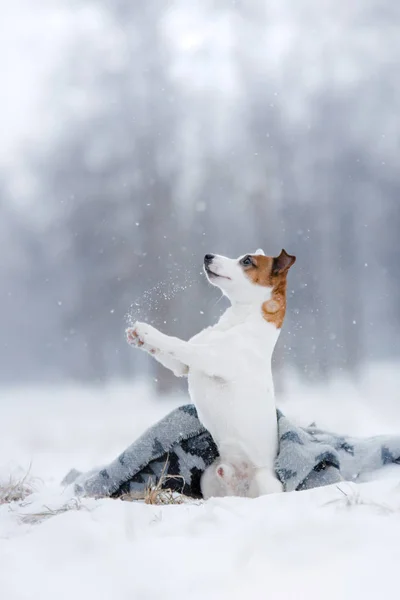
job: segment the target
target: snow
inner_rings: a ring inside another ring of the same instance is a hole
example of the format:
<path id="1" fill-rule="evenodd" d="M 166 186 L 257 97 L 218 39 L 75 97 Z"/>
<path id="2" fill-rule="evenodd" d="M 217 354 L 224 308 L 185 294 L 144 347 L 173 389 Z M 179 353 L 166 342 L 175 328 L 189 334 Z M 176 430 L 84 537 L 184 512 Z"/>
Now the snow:
<path id="1" fill-rule="evenodd" d="M 22 523 L 20 516 L 72 503 L 71 492 L 59 488 L 59 481 L 71 467 L 85 469 L 112 459 L 146 427 L 179 403 L 186 401 L 185 397 L 155 398 L 146 385 L 110 384 L 107 388 L 13 389 L 0 391 L 0 478 L 26 471 L 31 463 L 31 474 L 40 478 L 37 492 L 22 506 L 0 505 L 0 597 L 9 600 L 97 599 L 131 598 L 141 600 L 182 598 L 199 599 L 315 599 L 395 598 L 398 586 L 397 568 L 400 558 L 400 476 L 395 467 L 376 481 L 359 484 L 348 483 L 299 493 L 281 494 L 252 500 L 229 498 L 175 505 L 157 506 L 113 500 L 83 500 L 79 508 L 55 515 L 39 524 Z M 310 422 L 339 431 L 360 434 L 400 431 L 399 408 L 396 401 L 399 378 L 396 369 L 382 366 L 364 374 L 357 385 L 338 379 L 330 386 L 307 388 L 290 376 L 281 408 L 300 423 Z"/>

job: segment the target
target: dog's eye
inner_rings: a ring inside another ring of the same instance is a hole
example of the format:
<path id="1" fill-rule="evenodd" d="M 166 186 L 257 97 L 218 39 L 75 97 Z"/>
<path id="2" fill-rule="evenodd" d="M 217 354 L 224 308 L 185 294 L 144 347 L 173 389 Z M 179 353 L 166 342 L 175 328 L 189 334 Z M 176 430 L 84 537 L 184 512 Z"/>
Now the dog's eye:
<path id="1" fill-rule="evenodd" d="M 248 255 L 241 259 L 241 264 L 245 266 L 249 266 L 253 264 L 252 258 Z"/>

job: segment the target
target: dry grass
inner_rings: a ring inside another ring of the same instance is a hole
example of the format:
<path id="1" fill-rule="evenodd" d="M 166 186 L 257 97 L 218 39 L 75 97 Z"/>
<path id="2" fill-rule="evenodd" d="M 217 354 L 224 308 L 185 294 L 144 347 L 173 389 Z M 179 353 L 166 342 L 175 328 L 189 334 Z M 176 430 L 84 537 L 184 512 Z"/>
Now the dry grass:
<path id="1" fill-rule="evenodd" d="M 82 505 L 80 500 L 75 498 L 61 507 L 55 509 L 45 506 L 38 513 L 21 513 L 21 510 L 30 505 L 29 496 L 38 490 L 39 486 L 40 480 L 31 476 L 29 467 L 28 472 L 21 478 L 19 479 L 11 475 L 7 481 L 0 481 L 0 505 L 10 505 L 10 509 L 15 515 L 19 522 L 25 524 L 37 524 L 49 518 L 71 510 L 80 510 L 85 507 Z M 13 502 L 17 505 L 12 506 Z"/>
<path id="2" fill-rule="evenodd" d="M 360 492 L 352 489 L 350 493 L 346 493 L 340 486 L 336 486 L 341 493 L 343 497 L 335 499 L 329 501 L 324 504 L 324 506 L 332 505 L 336 505 L 340 508 L 345 508 L 349 509 L 358 506 L 367 506 L 373 508 L 378 512 L 385 515 L 392 514 L 397 511 L 391 507 L 382 503 L 376 502 L 370 499 L 363 498 L 360 493 Z"/>
<path id="3" fill-rule="evenodd" d="M 163 484 L 168 479 L 180 479 L 184 485 L 184 480 L 182 476 L 173 476 L 166 474 L 166 470 L 168 462 L 168 457 L 156 485 L 151 478 L 150 478 L 144 490 L 142 491 L 127 493 L 119 497 L 120 500 L 127 501 L 143 501 L 147 504 L 157 505 L 182 504 L 191 500 L 190 498 L 169 488 L 162 488 Z"/>
<path id="4" fill-rule="evenodd" d="M 37 490 L 39 480 L 30 476 L 30 467 L 28 471 L 21 479 L 17 479 L 11 475 L 7 481 L 0 481 L 0 505 L 7 504 L 14 502 L 21 502 Z"/>
<path id="5" fill-rule="evenodd" d="M 0 482 L 0 505 L 16 503 L 16 506 L 10 506 L 10 510 L 14 513 L 18 521 L 22 524 L 34 525 L 39 524 L 50 518 L 64 513 L 69 511 L 90 510 L 82 502 L 79 498 L 74 498 L 60 507 L 54 508 L 45 505 L 37 512 L 21 512 L 21 509 L 26 509 L 30 504 L 29 496 L 38 490 L 40 480 L 30 477 L 30 469 L 21 479 L 11 475 L 8 481 Z M 156 485 L 150 478 L 143 492 L 134 492 L 121 496 L 120 499 L 126 501 L 143 501 L 147 504 L 157 505 L 182 504 L 192 499 L 169 488 L 163 489 L 163 485 L 167 479 L 180 479 L 184 483 L 182 476 L 167 476 L 166 471 L 168 459 Z"/>
<path id="6" fill-rule="evenodd" d="M 44 510 L 34 513 L 19 514 L 18 517 L 19 521 L 24 524 L 38 524 L 52 517 L 72 510 L 76 511 L 83 510 L 90 510 L 85 506 L 83 505 L 79 499 L 75 498 L 59 508 L 53 509 L 44 505 Z"/>
<path id="7" fill-rule="evenodd" d="M 178 493 L 169 488 L 163 489 L 158 485 L 160 484 L 155 485 L 151 482 L 150 482 L 143 491 L 133 492 L 122 495 L 119 499 L 125 501 L 143 501 L 147 504 L 157 505 L 182 504 L 190 500 L 188 497 Z"/>

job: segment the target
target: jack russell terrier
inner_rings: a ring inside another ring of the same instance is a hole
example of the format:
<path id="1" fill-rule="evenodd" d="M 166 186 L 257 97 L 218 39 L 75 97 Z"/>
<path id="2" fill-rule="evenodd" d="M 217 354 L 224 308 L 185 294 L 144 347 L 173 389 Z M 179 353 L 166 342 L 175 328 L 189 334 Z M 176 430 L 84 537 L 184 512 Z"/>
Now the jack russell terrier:
<path id="1" fill-rule="evenodd" d="M 210 254 L 204 257 L 204 271 L 209 282 L 220 288 L 232 303 L 216 325 L 207 328 L 187 341 L 165 335 L 150 325 L 138 322 L 126 331 L 128 343 L 146 351 L 178 377 L 188 376 L 189 394 L 197 409 L 199 418 L 216 443 L 220 457 L 202 476 L 201 486 L 204 497 L 230 495 L 252 497 L 282 491 L 282 486 L 274 471 L 274 463 L 278 448 L 276 407 L 271 367 L 272 354 L 284 320 L 286 307 L 287 272 L 297 259 L 283 250 L 278 257 L 265 256 L 262 249 L 253 254 L 247 254 L 236 259 Z"/>

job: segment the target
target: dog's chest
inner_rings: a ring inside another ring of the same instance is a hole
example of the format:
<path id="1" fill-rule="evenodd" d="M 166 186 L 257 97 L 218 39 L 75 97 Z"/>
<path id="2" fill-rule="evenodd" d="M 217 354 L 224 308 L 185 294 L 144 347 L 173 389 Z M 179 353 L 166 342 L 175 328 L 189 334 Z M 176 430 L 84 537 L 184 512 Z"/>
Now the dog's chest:
<path id="1" fill-rule="evenodd" d="M 191 398 L 197 408 L 200 421 L 208 429 L 218 445 L 226 443 L 236 443 L 247 446 L 252 445 L 253 441 L 262 454 L 266 453 L 265 446 L 270 426 L 277 422 L 272 390 L 267 376 L 253 378 L 245 377 L 240 373 L 236 373 L 236 378 L 228 380 L 217 377 L 210 377 L 199 371 L 191 371 L 189 375 L 189 390 Z"/>
<path id="2" fill-rule="evenodd" d="M 204 426 L 211 432 L 214 438 L 218 438 L 225 437 L 225 433 L 231 431 L 236 427 L 235 408 L 237 401 L 236 394 L 231 382 L 216 376 L 209 376 L 200 371 L 191 371 L 188 378 L 188 382 L 191 399 L 194 403 L 198 411 L 199 417 Z M 226 415 L 230 415 L 228 419 Z"/>
<path id="3" fill-rule="evenodd" d="M 206 375 L 204 372 L 190 369 L 188 379 L 190 396 L 197 408 L 200 420 L 210 432 L 219 447 L 236 445 L 246 449 L 249 456 L 258 464 L 262 458 L 272 453 L 275 446 L 276 430 L 276 414 L 270 360 L 264 340 L 258 340 L 258 331 L 254 327 L 247 330 L 242 327 L 237 338 L 231 335 L 225 339 L 224 329 L 210 328 L 199 333 L 190 341 L 203 345 L 210 344 L 210 351 L 215 352 L 218 347 L 216 361 L 220 367 L 223 361 L 223 377 Z"/>

